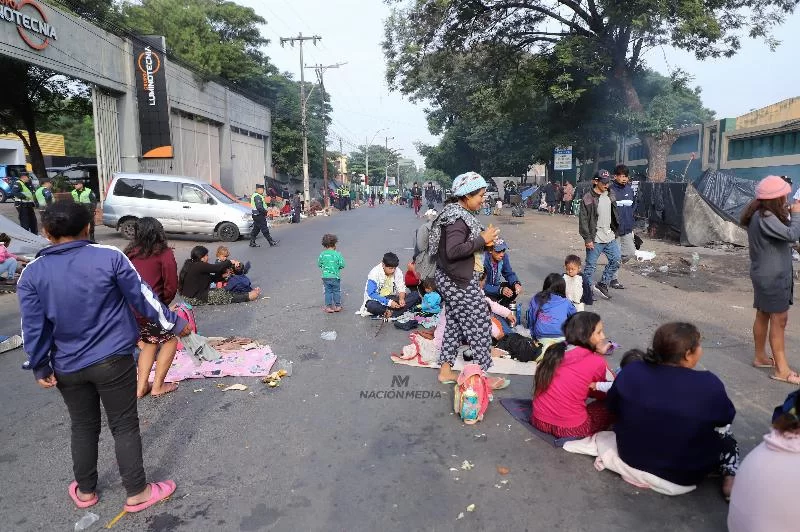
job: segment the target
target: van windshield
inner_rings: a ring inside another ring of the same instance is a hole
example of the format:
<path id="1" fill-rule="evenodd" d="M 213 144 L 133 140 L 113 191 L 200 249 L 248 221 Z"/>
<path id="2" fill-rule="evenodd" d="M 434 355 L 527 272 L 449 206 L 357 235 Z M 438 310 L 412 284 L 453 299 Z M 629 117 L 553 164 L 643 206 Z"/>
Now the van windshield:
<path id="1" fill-rule="evenodd" d="M 219 202 L 225 204 L 231 204 L 235 202 L 230 198 L 225 195 L 212 186 L 203 184 L 202 188 Z"/>

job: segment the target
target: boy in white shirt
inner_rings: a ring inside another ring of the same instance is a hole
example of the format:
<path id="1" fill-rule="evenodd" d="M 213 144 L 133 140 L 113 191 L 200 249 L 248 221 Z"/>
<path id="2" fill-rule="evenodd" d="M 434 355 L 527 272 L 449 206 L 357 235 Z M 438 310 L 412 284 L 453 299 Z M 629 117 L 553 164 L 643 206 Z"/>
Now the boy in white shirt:
<path id="1" fill-rule="evenodd" d="M 566 283 L 566 298 L 572 302 L 578 312 L 584 311 L 584 305 L 581 301 L 583 297 L 583 278 L 580 274 L 582 265 L 581 259 L 576 255 L 572 254 L 565 257 L 565 270 L 564 279 Z"/>

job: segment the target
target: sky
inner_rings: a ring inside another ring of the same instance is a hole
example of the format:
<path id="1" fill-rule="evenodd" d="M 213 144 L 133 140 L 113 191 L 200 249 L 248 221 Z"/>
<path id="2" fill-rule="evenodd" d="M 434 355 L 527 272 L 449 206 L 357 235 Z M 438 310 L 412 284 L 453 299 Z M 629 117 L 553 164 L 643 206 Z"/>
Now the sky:
<path id="1" fill-rule="evenodd" d="M 307 41 L 305 49 L 305 65 L 347 63 L 338 69 L 327 70 L 324 83 L 331 99 L 333 121 L 329 133 L 331 146 L 338 149 L 338 139 L 342 138 L 344 151 L 348 153 L 368 141 L 383 144 L 387 135 L 389 148 L 401 149 L 404 157 L 412 158 L 421 166 L 424 161 L 413 146 L 416 141 L 434 145 L 438 140 L 428 132 L 423 105 L 412 103 L 398 93 L 389 91 L 385 77 L 385 64 L 381 43 L 384 37 L 384 21 L 391 9 L 381 0 L 235 0 L 250 7 L 269 22 L 262 29 L 264 36 L 272 41 L 265 51 L 275 65 L 299 78 L 299 49 L 288 45 L 281 49 L 280 38 L 302 35 L 318 35 L 323 38 L 316 47 Z M 680 67 L 694 76 L 694 84 L 701 87 L 705 106 L 715 111 L 718 118 L 735 117 L 784 99 L 800 95 L 800 69 L 796 68 L 796 54 L 800 47 L 800 11 L 774 32 L 782 43 L 774 53 L 761 41 L 745 40 L 741 51 L 735 58 L 698 61 L 691 54 L 667 48 L 651 50 L 645 57 L 650 66 L 665 74 Z M 306 80 L 315 80 L 314 70 L 306 70 Z"/>

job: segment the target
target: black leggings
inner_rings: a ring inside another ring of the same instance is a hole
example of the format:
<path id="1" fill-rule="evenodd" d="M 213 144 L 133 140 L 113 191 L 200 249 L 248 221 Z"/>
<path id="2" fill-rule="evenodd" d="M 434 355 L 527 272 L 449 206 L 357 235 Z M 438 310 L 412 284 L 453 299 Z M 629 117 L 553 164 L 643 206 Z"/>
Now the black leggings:
<path id="1" fill-rule="evenodd" d="M 97 467 L 99 438 L 101 430 L 101 413 L 100 406 L 102 402 L 115 444 L 116 459 L 121 477 L 128 496 L 132 496 L 142 492 L 146 486 L 136 397 L 137 369 L 132 354 L 111 357 L 74 373 L 56 373 L 58 386 L 71 418 L 71 446 L 74 476 L 82 493 L 92 493 L 96 490 L 98 477 Z"/>

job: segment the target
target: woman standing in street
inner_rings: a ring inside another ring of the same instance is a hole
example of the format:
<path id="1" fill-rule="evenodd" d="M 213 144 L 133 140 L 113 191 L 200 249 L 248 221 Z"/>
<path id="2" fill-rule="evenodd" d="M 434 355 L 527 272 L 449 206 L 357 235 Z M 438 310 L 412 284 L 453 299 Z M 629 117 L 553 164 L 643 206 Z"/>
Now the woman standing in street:
<path id="1" fill-rule="evenodd" d="M 163 305 L 168 306 L 176 295 L 178 283 L 177 266 L 173 251 L 168 246 L 162 224 L 157 219 L 150 217 L 143 217 L 136 222 L 134 238 L 124 251 L 143 280 L 148 284 Z M 177 337 L 163 328 L 159 323 L 150 321 L 140 314 L 135 313 L 140 332 L 141 350 L 138 361 L 137 397 L 141 398 L 150 393 L 154 396 L 161 396 L 177 389 L 177 384 L 164 382 L 177 350 Z M 155 361 L 156 369 L 153 385 L 149 385 L 149 375 Z"/>
<path id="2" fill-rule="evenodd" d="M 17 290 L 19 300 L 25 351 L 29 358 L 28 365 L 42 388 L 58 388 L 67 407 L 71 422 L 71 447 L 74 479 L 68 487 L 68 494 L 78 508 L 87 508 L 98 503 L 98 446 L 101 429 L 101 401 L 115 443 L 116 459 L 127 495 L 126 512 L 138 512 L 171 495 L 177 487 L 172 480 L 147 484 L 145 475 L 136 396 L 136 365 L 132 354 L 140 333 L 130 307 L 166 330 L 182 336 L 190 332 L 189 325 L 158 301 L 148 285 L 141 279 L 125 255 L 113 247 L 94 244 L 88 240 L 92 215 L 81 203 L 57 202 L 46 208 L 43 217 L 44 232 L 53 245 L 41 250 L 21 274 Z"/>
<path id="3" fill-rule="evenodd" d="M 472 171 L 455 178 L 452 189 L 453 196 L 430 228 L 429 253 L 437 258 L 436 283 L 443 296 L 446 319 L 444 338 L 439 360 L 441 367 L 438 379 L 443 383 L 455 382 L 459 374 L 452 369 L 461 343 L 466 340 L 473 361 L 485 371 L 491 366 L 491 321 L 479 281 L 483 266 L 483 253 L 486 246 L 492 244 L 499 235 L 499 230 L 491 225 L 485 230 L 474 215 L 482 205 L 487 184 L 483 177 Z M 489 383 L 495 390 L 508 385 L 508 379 L 494 377 Z"/>
<path id="4" fill-rule="evenodd" d="M 742 213 L 741 224 L 747 229 L 751 264 L 750 275 L 754 291 L 754 306 L 756 314 L 753 330 L 755 353 L 753 365 L 758 368 L 774 368 L 770 378 L 800 386 L 800 375 L 790 367 L 786 359 L 785 346 L 785 329 L 788 318 L 788 310 L 793 301 L 793 287 L 792 246 L 800 237 L 800 201 L 791 205 L 791 223 L 789 217 L 788 196 L 791 192 L 791 186 L 778 176 L 767 176 L 756 186 L 756 197 Z M 772 358 L 766 355 L 767 337 L 772 351 Z"/>

